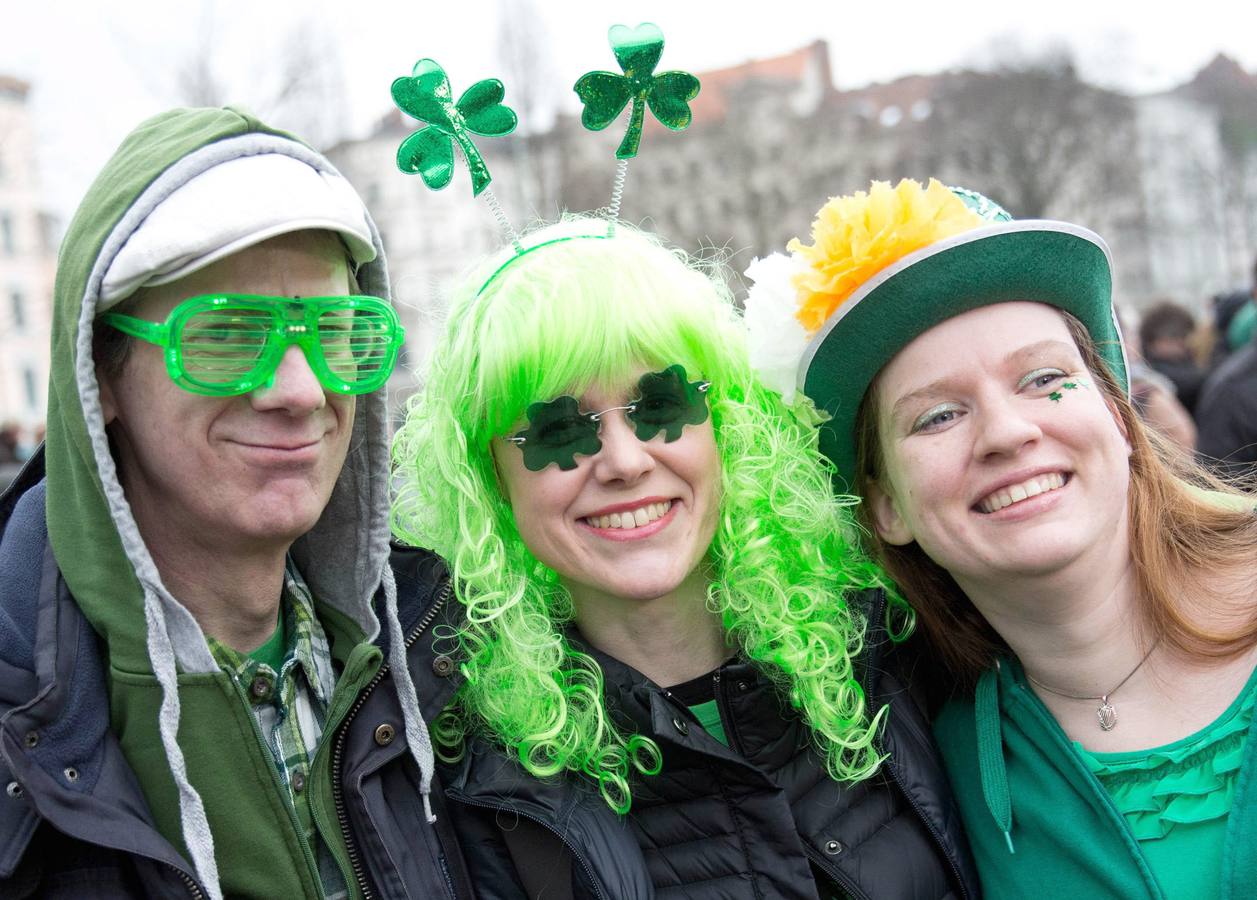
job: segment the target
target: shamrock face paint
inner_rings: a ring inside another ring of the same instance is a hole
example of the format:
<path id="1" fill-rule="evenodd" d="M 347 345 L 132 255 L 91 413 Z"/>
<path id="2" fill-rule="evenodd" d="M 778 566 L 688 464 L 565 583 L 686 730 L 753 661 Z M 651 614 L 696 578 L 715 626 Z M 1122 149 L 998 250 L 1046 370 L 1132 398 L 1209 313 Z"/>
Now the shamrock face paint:
<path id="1" fill-rule="evenodd" d="M 689 382 L 683 366 L 676 364 L 660 372 L 644 374 L 638 383 L 639 398 L 623 406 L 613 407 L 597 412 L 580 412 L 575 397 L 562 396 L 550 401 L 531 404 L 527 412 L 529 427 L 506 439 L 522 449 L 526 469 L 540 471 L 553 462 L 563 470 L 576 468 L 575 455 L 595 455 L 603 446 L 599 437 L 600 420 L 607 412 L 623 409 L 639 440 L 647 442 L 663 431 L 665 444 L 680 439 L 685 424 L 702 424 L 707 419 L 708 411 L 705 394 L 711 384 L 705 381 Z"/>
<path id="2" fill-rule="evenodd" d="M 1091 386 L 1087 382 L 1077 381 L 1065 381 L 1059 386 L 1065 390 L 1075 390 L 1079 388 L 1086 388 Z M 1048 398 L 1054 402 L 1058 402 L 1063 398 L 1064 394 L 1059 391 L 1053 391 L 1048 394 Z"/>

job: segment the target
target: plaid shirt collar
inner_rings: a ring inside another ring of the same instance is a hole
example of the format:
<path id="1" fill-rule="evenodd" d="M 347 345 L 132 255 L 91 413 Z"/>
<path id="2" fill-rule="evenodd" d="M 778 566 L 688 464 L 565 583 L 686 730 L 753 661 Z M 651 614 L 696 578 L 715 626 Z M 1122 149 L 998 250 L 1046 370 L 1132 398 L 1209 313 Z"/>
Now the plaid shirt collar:
<path id="1" fill-rule="evenodd" d="M 287 561 L 281 598 L 285 644 L 284 661 L 280 673 L 207 635 L 207 641 L 212 654 L 222 669 L 238 680 L 253 703 L 258 701 L 256 687 L 259 676 L 269 682 L 273 689 L 266 695 L 281 698 L 288 696 L 285 686 L 297 676 L 299 668 L 319 705 L 325 708 L 330 699 L 336 680 L 327 636 L 315 613 L 312 595 L 290 557 Z"/>
<path id="2" fill-rule="evenodd" d="M 289 557 L 281 596 L 285 649 L 280 671 L 207 637 L 214 658 L 224 671 L 236 679 L 249 703 L 288 800 L 315 855 L 324 898 L 340 900 L 348 896 L 346 882 L 324 840 L 319 836 L 312 814 L 309 783 L 311 762 L 322 739 L 326 710 L 336 683 L 328 638 L 315 613 L 310 591 Z"/>

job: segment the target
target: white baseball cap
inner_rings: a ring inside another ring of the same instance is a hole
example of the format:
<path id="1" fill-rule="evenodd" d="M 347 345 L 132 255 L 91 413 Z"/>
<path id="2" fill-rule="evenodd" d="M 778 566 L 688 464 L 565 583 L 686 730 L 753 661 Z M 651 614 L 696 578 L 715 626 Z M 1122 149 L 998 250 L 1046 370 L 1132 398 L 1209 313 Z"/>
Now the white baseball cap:
<path id="1" fill-rule="evenodd" d="M 112 307 L 142 287 L 173 282 L 229 255 L 276 236 L 306 229 L 327 230 L 340 234 L 356 267 L 377 257 L 365 208 L 349 181 L 332 171 L 321 171 L 287 155 L 272 153 L 235 158 L 220 164 L 187 181 L 161 202 L 129 237 L 106 272 L 97 304 L 98 313 Z"/>

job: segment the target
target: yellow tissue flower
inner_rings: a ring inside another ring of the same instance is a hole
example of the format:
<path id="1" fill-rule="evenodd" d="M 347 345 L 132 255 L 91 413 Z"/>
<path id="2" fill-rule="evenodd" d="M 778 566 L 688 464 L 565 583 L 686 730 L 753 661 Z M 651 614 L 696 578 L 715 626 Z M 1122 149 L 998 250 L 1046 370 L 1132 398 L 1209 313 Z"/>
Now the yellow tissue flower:
<path id="1" fill-rule="evenodd" d="M 812 336 L 861 285 L 887 266 L 909 254 L 938 241 L 988 223 L 941 182 L 931 178 L 926 188 L 915 180 L 903 179 L 893 189 L 888 182 L 873 181 L 869 191 L 831 199 L 819 212 L 812 226 L 812 245 L 804 245 L 797 237 L 788 244 L 788 252 L 800 254 L 810 265 L 792 279 L 801 299 L 797 318 Z"/>

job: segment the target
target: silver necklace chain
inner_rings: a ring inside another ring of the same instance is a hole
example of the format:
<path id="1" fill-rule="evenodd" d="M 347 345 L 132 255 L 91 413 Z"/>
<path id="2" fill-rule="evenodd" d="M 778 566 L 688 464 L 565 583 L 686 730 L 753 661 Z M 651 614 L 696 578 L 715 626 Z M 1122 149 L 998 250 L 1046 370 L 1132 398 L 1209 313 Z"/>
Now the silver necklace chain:
<path id="1" fill-rule="evenodd" d="M 1109 731 L 1116 727 L 1117 721 L 1117 710 L 1108 699 L 1128 682 L 1150 657 L 1161 641 L 1159 637 L 1132 670 L 1114 687 L 1100 696 L 1089 696 L 1079 695 L 1060 690 L 1044 683 L 1035 678 L 1027 672 L 1026 676 L 1035 685 L 1049 692 L 1069 699 L 1091 701 L 1100 701 L 1100 705 L 1096 712 L 1099 726 L 1103 731 Z"/>

